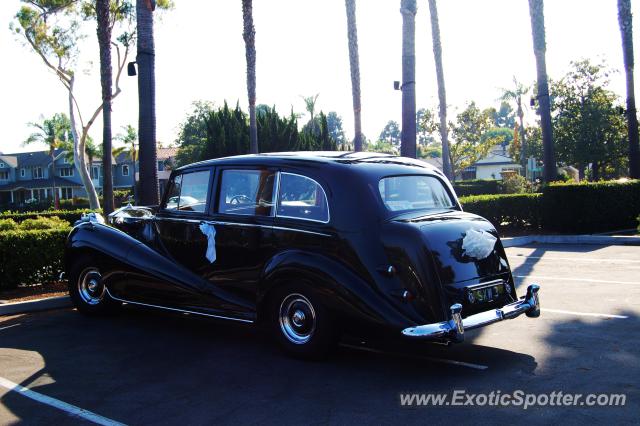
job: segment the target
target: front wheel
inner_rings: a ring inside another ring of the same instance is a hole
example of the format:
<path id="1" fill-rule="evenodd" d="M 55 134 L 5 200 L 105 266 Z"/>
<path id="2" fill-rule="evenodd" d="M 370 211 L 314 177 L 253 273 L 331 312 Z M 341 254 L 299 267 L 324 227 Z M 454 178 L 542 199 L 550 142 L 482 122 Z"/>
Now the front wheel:
<path id="1" fill-rule="evenodd" d="M 306 288 L 289 286 L 277 291 L 271 305 L 271 321 L 274 334 L 281 347 L 289 354 L 298 358 L 316 360 L 324 358 L 336 342 L 336 333 L 330 313 L 320 302 L 316 296 Z"/>
<path id="2" fill-rule="evenodd" d="M 104 272 L 91 257 L 86 256 L 80 259 L 72 266 L 70 270 L 68 283 L 70 296 L 75 306 L 81 313 L 91 315 L 98 315 L 108 313 L 116 306 L 116 302 L 110 298 L 107 292 L 102 278 Z"/>

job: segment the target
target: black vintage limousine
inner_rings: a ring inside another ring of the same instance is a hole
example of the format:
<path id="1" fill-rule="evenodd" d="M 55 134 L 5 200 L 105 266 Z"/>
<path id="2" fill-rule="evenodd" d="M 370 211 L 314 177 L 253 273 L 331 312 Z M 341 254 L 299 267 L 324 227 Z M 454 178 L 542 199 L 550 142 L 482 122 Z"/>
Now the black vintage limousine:
<path id="1" fill-rule="evenodd" d="M 524 296 L 518 299 L 508 260 L 495 228 L 483 218 L 463 211 L 449 182 L 439 170 L 417 160 L 372 153 L 271 153 L 224 158 L 196 163 L 173 171 L 161 204 L 156 207 L 124 207 L 104 219 L 95 215 L 78 222 L 67 239 L 65 261 L 71 296 L 79 311 L 89 314 L 105 313 L 123 302 L 239 322 L 266 324 L 287 352 L 300 357 L 319 357 L 326 353 L 342 333 L 400 337 L 445 343 L 463 341 L 465 331 L 517 316 L 539 317 L 538 285 L 529 285 Z"/>

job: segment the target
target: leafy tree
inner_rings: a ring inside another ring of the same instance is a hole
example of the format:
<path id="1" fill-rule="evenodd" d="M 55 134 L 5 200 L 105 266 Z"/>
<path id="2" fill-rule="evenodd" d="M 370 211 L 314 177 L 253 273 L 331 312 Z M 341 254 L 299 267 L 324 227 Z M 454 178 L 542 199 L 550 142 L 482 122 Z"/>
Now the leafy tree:
<path id="1" fill-rule="evenodd" d="M 339 146 L 346 144 L 347 140 L 343 128 L 343 124 L 342 119 L 335 111 L 331 111 L 326 116 L 329 133 L 331 137 L 336 143 Z"/>
<path id="2" fill-rule="evenodd" d="M 399 146 L 401 142 L 401 133 L 399 124 L 395 120 L 390 120 L 385 126 L 379 136 L 379 140 L 392 145 L 393 146 Z"/>
<path id="3" fill-rule="evenodd" d="M 390 154 L 394 155 L 398 155 L 398 150 L 397 145 L 394 145 L 388 141 L 384 140 L 379 140 L 372 144 L 368 144 L 366 151 L 373 152 Z"/>
<path id="4" fill-rule="evenodd" d="M 417 12 L 417 7 L 416 0 L 401 0 L 401 6 L 400 11 L 403 19 L 402 30 L 402 114 L 401 155 L 407 157 L 416 158 L 416 104 L 415 81 L 415 16 Z"/>
<path id="5" fill-rule="evenodd" d="M 473 101 L 466 108 L 456 116 L 456 121 L 449 124 L 455 141 L 451 146 L 450 155 L 450 159 L 453 170 L 455 176 L 487 155 L 491 148 L 495 145 L 503 142 L 503 136 L 499 135 L 494 137 L 487 135 L 493 124 L 491 109 L 480 110 Z"/>
<path id="6" fill-rule="evenodd" d="M 430 145 L 426 146 L 418 146 L 418 158 L 442 158 L 442 150 L 441 146 L 435 145 Z"/>
<path id="7" fill-rule="evenodd" d="M 347 31 L 349 51 L 350 70 L 352 86 L 352 92 L 354 116 L 354 146 L 356 152 L 363 150 L 363 140 L 361 126 L 361 103 L 360 80 L 359 58 L 356 17 L 356 0 L 345 0 L 346 13 L 347 17 Z"/>
<path id="8" fill-rule="evenodd" d="M 442 56 L 442 48 L 439 23 L 436 0 L 429 0 L 429 4 L 432 33 L 432 40 L 438 87 L 439 107 L 439 116 L 440 120 L 438 128 L 440 132 L 442 146 L 443 166 L 443 173 L 451 180 L 455 179 L 450 159 L 450 146 L 448 137 L 447 114 L 446 94 L 443 65 Z"/>
<path id="9" fill-rule="evenodd" d="M 104 108 L 103 102 L 94 110 L 86 121 L 78 100 L 75 95 L 76 68 L 79 52 L 78 41 L 83 38 L 81 31 L 81 20 L 96 20 L 95 2 L 88 0 L 22 0 L 23 4 L 17 14 L 11 27 L 25 43 L 31 49 L 40 57 L 46 67 L 56 75 L 67 92 L 69 103 L 69 113 L 73 143 L 74 162 L 89 198 L 91 208 L 99 208 L 98 197 L 90 177 L 85 159 L 86 145 L 90 128 Z M 132 28 L 132 6 L 128 0 L 109 0 L 109 25 L 120 33 L 111 44 L 115 49 L 117 61 L 114 90 L 109 99 L 115 98 L 121 91 L 119 84 L 121 73 L 126 62 L 129 50 L 135 41 L 135 32 Z"/>
<path id="10" fill-rule="evenodd" d="M 625 71 L 627 95 L 626 104 L 627 126 L 628 130 L 629 154 L 629 176 L 636 179 L 640 178 L 640 145 L 635 97 L 634 80 L 634 62 L 631 0 L 618 0 L 618 17 L 622 40 L 623 55 Z"/>
<path id="11" fill-rule="evenodd" d="M 40 123 L 32 122 L 28 124 L 38 130 L 31 134 L 24 143 L 25 145 L 35 143 L 43 143 L 47 145 L 49 150 L 48 152 L 51 160 L 52 194 L 54 194 L 55 209 L 59 209 L 59 195 L 56 189 L 54 161 L 55 161 L 55 150 L 63 146 L 68 137 L 71 125 L 67 116 L 61 113 L 57 113 L 51 118 L 45 119 Z"/>
<path id="12" fill-rule="evenodd" d="M 529 0 L 529 7 L 531 22 L 534 51 L 536 61 L 537 75 L 537 95 L 543 140 L 544 154 L 544 170 L 543 174 L 545 182 L 550 182 L 556 180 L 556 160 L 552 133 L 551 112 L 548 83 L 548 77 L 546 67 L 546 48 L 543 0 Z"/>
<path id="13" fill-rule="evenodd" d="M 249 107 L 250 129 L 250 153 L 258 154 L 258 142 L 256 118 L 256 60 L 255 37 L 255 30 L 253 22 L 252 5 L 252 0 L 242 0 L 243 22 L 243 37 L 245 44 L 247 71 L 247 86 Z"/>
<path id="14" fill-rule="evenodd" d="M 508 102 L 502 101 L 498 109 L 491 108 L 492 119 L 496 127 L 500 127 L 513 129 L 515 125 L 515 115 L 513 109 Z"/>
<path id="15" fill-rule="evenodd" d="M 571 63 L 572 69 L 566 76 L 552 86 L 554 95 L 554 116 L 553 121 L 558 159 L 566 164 L 574 165 L 579 170 L 580 178 L 584 178 L 587 166 L 592 165 L 592 179 L 597 180 L 602 177 L 602 171 L 608 168 L 612 169 L 625 160 L 625 135 L 627 130 L 624 118 L 620 111 L 619 99 L 608 87 L 609 82 L 608 78 L 609 72 L 603 64 L 593 64 L 586 60 Z"/>

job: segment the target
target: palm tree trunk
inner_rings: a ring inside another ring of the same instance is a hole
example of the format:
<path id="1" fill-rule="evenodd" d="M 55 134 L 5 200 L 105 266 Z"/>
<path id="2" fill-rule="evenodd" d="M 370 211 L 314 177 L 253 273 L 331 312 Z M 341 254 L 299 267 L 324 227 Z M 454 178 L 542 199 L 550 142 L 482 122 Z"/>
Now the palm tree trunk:
<path id="1" fill-rule="evenodd" d="M 626 112 L 628 125 L 629 151 L 629 176 L 636 179 L 640 178 L 640 145 L 638 129 L 638 122 L 636 112 L 634 82 L 634 63 L 632 22 L 631 5 L 630 0 L 618 0 L 618 17 L 622 40 L 623 54 L 626 78 L 627 98 L 626 102 L 627 106 Z"/>
<path id="2" fill-rule="evenodd" d="M 85 152 L 87 134 L 85 128 L 80 136 L 77 131 L 73 95 L 74 79 L 73 75 L 69 81 L 69 87 L 68 91 L 69 95 L 70 124 L 72 136 L 74 143 L 74 163 L 86 192 L 89 202 L 90 207 L 92 210 L 96 210 L 100 209 L 99 199 L 87 168 Z"/>
<path id="3" fill-rule="evenodd" d="M 435 62 L 438 88 L 439 106 L 439 113 L 440 123 L 439 128 L 441 136 L 442 146 L 443 171 L 449 180 L 453 180 L 454 177 L 449 154 L 450 150 L 448 138 L 447 115 L 446 94 L 443 65 L 442 60 L 442 48 L 440 34 L 438 14 L 436 0 L 429 0 L 432 34 L 433 50 Z"/>
<path id="4" fill-rule="evenodd" d="M 109 6 L 109 0 L 96 0 L 97 27 L 97 33 L 99 45 L 100 57 L 100 69 L 103 107 L 102 111 L 103 117 L 103 151 L 102 155 L 103 177 L 103 209 L 105 216 L 114 211 L 112 168 L 112 144 L 111 111 L 112 77 L 111 52 L 111 28 L 109 22 L 110 15 Z"/>
<path id="5" fill-rule="evenodd" d="M 247 86 L 249 107 L 250 129 L 250 153 L 254 154 L 258 154 L 258 144 L 256 114 L 256 60 L 255 37 L 255 30 L 253 22 L 252 9 L 252 0 L 242 0 L 243 22 L 244 23 L 243 36 L 245 44 L 247 68 Z"/>
<path id="6" fill-rule="evenodd" d="M 543 143 L 543 148 L 544 166 L 543 177 L 546 182 L 550 182 L 556 180 L 556 165 L 554 148 L 552 136 L 552 128 L 550 108 L 550 102 L 548 86 L 548 78 L 546 68 L 546 49 L 543 0 L 529 0 L 529 4 L 535 59 L 536 57 L 538 99 Z"/>
<path id="7" fill-rule="evenodd" d="M 518 94 L 517 103 L 517 112 L 519 120 L 521 144 L 521 151 L 520 156 L 521 156 L 520 160 L 523 172 L 526 178 L 527 155 L 526 142 L 526 134 L 524 126 L 524 120 L 523 122 L 524 113 L 522 107 L 522 96 Z"/>
<path id="8" fill-rule="evenodd" d="M 153 11 L 155 4 L 155 0 L 136 0 L 137 27 L 138 37 L 137 50 L 139 109 L 139 148 L 140 202 L 144 205 L 159 205 L 159 193 L 157 171 L 156 132 L 155 99 L 155 53 L 153 27 Z"/>
<path id="9" fill-rule="evenodd" d="M 416 158 L 416 106 L 415 83 L 415 17 L 417 10 L 416 0 L 401 0 L 401 7 L 400 11 L 403 19 L 402 32 L 402 38 L 403 42 L 402 49 L 402 123 L 401 148 L 401 155 L 407 157 Z"/>
<path id="10" fill-rule="evenodd" d="M 350 68 L 352 87 L 353 108 L 354 112 L 354 150 L 358 152 L 363 150 L 361 123 L 361 99 L 360 82 L 359 59 L 357 31 L 356 16 L 356 7 L 355 0 L 345 0 L 347 19 L 347 26 Z"/>

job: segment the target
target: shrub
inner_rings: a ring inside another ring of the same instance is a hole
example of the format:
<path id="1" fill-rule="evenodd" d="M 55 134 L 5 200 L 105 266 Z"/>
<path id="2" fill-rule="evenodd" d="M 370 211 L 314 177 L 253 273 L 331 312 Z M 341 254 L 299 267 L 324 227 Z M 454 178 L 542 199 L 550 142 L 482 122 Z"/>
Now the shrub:
<path id="1" fill-rule="evenodd" d="M 17 229 L 17 225 L 18 226 L 14 220 L 10 218 L 6 219 L 0 219 L 0 232 L 5 231 L 13 230 Z"/>
<path id="2" fill-rule="evenodd" d="M 76 210 L 56 210 L 41 212 L 29 212 L 21 213 L 5 212 L 0 215 L 0 219 L 12 219 L 17 222 L 21 222 L 27 219 L 34 219 L 40 217 L 48 217 L 55 216 L 71 224 L 80 219 L 83 213 L 87 213 L 93 211 L 88 209 L 80 209 Z"/>
<path id="3" fill-rule="evenodd" d="M 484 195 L 461 197 L 460 201 L 465 211 L 479 215 L 485 218 L 498 228 L 505 227 L 515 227 L 534 230 L 540 229 L 541 223 L 542 194 L 535 193 L 533 194 Z"/>
<path id="4" fill-rule="evenodd" d="M 591 183 L 560 183 L 549 185 L 543 188 L 544 207 L 542 213 L 542 220 L 544 228 L 548 231 L 574 233 L 587 233 L 636 228 L 636 215 L 640 208 L 640 180 L 633 180 L 624 182 L 615 181 Z"/>
<path id="5" fill-rule="evenodd" d="M 57 216 L 49 216 L 43 217 L 39 216 L 36 218 L 31 218 L 23 220 L 19 225 L 19 228 L 23 230 L 34 230 L 38 229 L 42 230 L 46 229 L 50 229 L 69 228 L 70 224 L 66 221 L 61 219 Z"/>
<path id="6" fill-rule="evenodd" d="M 473 195 L 496 194 L 500 194 L 502 191 L 500 181 L 496 180 L 492 180 L 476 179 L 478 180 L 473 180 L 454 182 L 453 185 L 457 195 L 460 197 Z"/>
<path id="7" fill-rule="evenodd" d="M 503 193 L 508 194 L 518 194 L 526 192 L 527 188 L 527 182 L 526 178 L 518 174 L 510 174 L 505 176 L 502 182 L 502 189 Z"/>
<path id="8" fill-rule="evenodd" d="M 69 227 L 43 230 L 19 230 L 0 232 L 0 289 L 14 288 L 21 283 L 29 284 L 46 282 L 56 279 L 63 266 L 64 244 L 70 229 Z"/>

